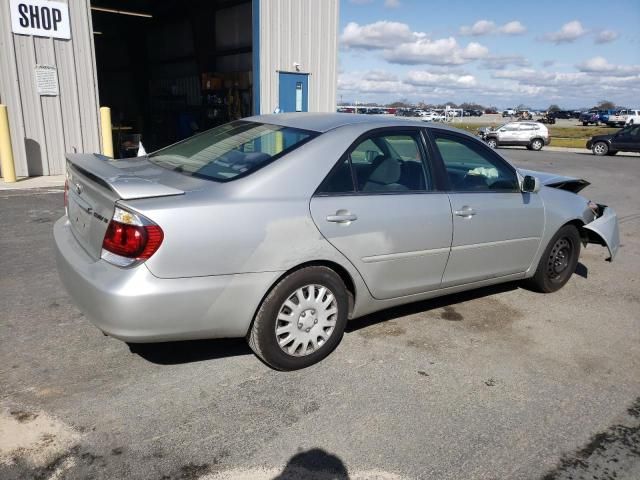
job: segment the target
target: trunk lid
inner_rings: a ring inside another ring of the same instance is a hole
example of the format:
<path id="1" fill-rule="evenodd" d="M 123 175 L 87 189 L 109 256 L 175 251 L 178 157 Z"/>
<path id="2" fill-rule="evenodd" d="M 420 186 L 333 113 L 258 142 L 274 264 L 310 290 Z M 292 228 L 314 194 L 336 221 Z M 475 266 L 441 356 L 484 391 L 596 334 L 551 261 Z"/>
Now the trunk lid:
<path id="1" fill-rule="evenodd" d="M 144 157 L 116 160 L 98 154 L 68 154 L 67 159 L 68 207 L 67 213 L 74 236 L 87 253 L 96 260 L 100 258 L 104 236 L 113 214 L 116 201 L 177 195 L 203 187 L 203 180 L 188 177 L 154 165 Z"/>

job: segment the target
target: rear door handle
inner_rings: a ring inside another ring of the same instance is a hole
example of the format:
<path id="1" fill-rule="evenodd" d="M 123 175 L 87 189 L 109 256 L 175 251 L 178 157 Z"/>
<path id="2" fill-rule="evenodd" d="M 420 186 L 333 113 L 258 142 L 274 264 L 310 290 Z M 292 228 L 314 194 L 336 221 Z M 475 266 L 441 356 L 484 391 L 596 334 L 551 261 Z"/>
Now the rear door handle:
<path id="1" fill-rule="evenodd" d="M 348 211 L 343 210 L 339 210 L 333 215 L 329 215 L 325 218 L 328 222 L 345 224 L 357 220 L 357 215 L 349 213 Z"/>
<path id="2" fill-rule="evenodd" d="M 453 211 L 456 216 L 460 216 L 465 218 L 469 218 L 475 215 L 476 215 L 476 211 L 470 207 L 469 206 L 465 206 L 460 210 Z"/>

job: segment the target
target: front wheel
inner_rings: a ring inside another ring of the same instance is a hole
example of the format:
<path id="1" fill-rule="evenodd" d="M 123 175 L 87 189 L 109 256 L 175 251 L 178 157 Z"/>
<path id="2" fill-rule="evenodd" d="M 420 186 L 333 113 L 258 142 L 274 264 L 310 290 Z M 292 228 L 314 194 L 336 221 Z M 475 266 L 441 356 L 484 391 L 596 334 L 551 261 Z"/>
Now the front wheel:
<path id="1" fill-rule="evenodd" d="M 542 149 L 544 144 L 542 140 L 538 139 L 534 139 L 531 143 L 530 145 L 532 150 L 537 151 L 541 150 Z"/>
<path id="2" fill-rule="evenodd" d="M 548 293 L 556 291 L 563 287 L 568 281 L 575 270 L 578 262 L 581 246 L 579 233 L 576 227 L 572 225 L 565 225 L 556 233 L 545 250 L 540 260 L 534 276 L 527 280 L 527 284 L 532 289 L 544 293 Z"/>
<path id="3" fill-rule="evenodd" d="M 486 143 L 489 147 L 493 149 L 496 149 L 498 146 L 497 140 L 494 138 L 489 138 Z"/>
<path id="4" fill-rule="evenodd" d="M 592 149 L 593 153 L 598 156 L 602 156 L 607 155 L 609 151 L 609 147 L 607 143 L 605 142 L 597 142 L 593 145 Z"/>
<path id="5" fill-rule="evenodd" d="M 258 311 L 248 337 L 248 343 L 256 355 L 274 369 L 288 371 L 304 368 L 314 364 L 326 357 L 340 342 L 346 325 L 348 312 L 348 294 L 343 281 L 332 269 L 320 266 L 312 266 L 295 271 L 280 281 L 265 298 Z"/>

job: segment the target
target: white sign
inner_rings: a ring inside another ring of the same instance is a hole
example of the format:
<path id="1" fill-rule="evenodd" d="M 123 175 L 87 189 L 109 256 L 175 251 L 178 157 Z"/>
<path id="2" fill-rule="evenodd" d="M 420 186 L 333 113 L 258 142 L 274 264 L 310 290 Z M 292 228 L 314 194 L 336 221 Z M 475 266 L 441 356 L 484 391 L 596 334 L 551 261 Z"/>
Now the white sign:
<path id="1" fill-rule="evenodd" d="M 37 92 L 40 95 L 46 95 L 55 96 L 59 95 L 59 89 L 57 71 L 56 66 L 44 65 L 35 65 L 35 76 Z"/>
<path id="2" fill-rule="evenodd" d="M 71 39 L 70 27 L 69 12 L 67 3 L 44 0 L 11 0 L 10 5 L 12 29 L 13 33 L 66 39 Z"/>

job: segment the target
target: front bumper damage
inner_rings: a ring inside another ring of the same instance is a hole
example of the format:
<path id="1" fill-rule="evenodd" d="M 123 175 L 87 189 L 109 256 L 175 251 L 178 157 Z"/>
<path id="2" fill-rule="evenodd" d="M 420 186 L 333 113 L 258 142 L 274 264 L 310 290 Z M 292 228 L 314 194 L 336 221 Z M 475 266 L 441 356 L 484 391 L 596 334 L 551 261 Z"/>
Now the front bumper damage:
<path id="1" fill-rule="evenodd" d="M 595 214 L 595 218 L 592 222 L 585 224 L 582 228 L 587 238 L 586 243 L 595 243 L 606 247 L 609 252 L 609 256 L 608 261 L 612 261 L 617 253 L 619 248 L 619 232 L 617 216 L 614 209 L 605 205 L 597 204 L 598 208 Z"/>

